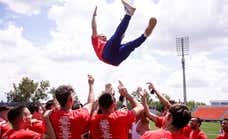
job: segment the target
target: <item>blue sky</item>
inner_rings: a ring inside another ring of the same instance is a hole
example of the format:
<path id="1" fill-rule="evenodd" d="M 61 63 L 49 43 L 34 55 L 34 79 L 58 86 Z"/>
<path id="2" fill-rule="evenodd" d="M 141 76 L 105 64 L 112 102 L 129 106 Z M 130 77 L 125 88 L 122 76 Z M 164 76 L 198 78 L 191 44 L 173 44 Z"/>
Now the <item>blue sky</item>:
<path id="1" fill-rule="evenodd" d="M 160 92 L 168 94 L 172 98 L 176 100 L 183 100 L 182 89 L 182 78 L 181 59 L 177 56 L 176 49 L 176 37 L 183 36 L 190 36 L 190 51 L 186 59 L 187 99 L 209 103 L 210 100 L 221 100 L 228 99 L 228 37 L 228 20 L 226 17 L 228 14 L 228 2 L 224 0 L 203 0 L 199 1 L 195 0 L 165 0 L 161 1 L 157 0 L 134 0 L 133 2 L 136 7 L 136 11 L 132 18 L 123 41 L 126 42 L 135 38 L 142 34 L 150 17 L 153 16 L 157 18 L 158 23 L 152 34 L 141 47 L 135 50 L 126 61 L 117 67 L 110 66 L 98 60 L 93 50 L 90 39 L 91 33 L 90 23 L 93 10 L 96 4 L 98 7 L 98 31 L 105 34 L 110 37 L 119 23 L 124 14 L 124 11 L 120 0 L 86 0 L 80 1 L 76 0 L 51 0 L 47 2 L 40 0 L 33 1 L 15 0 L 0 0 L 0 78 L 0 100 L 6 100 L 4 93 L 12 89 L 12 83 L 18 83 L 23 77 L 27 76 L 36 81 L 49 80 L 53 87 L 63 84 L 71 84 L 75 89 L 82 101 L 86 100 L 88 90 L 87 79 L 87 74 L 91 74 L 95 76 L 95 84 L 96 96 L 98 96 L 103 89 L 105 83 L 111 82 L 116 89 L 118 79 L 122 80 L 130 91 L 134 90 L 139 86 L 146 87 L 145 83 L 149 81 L 153 82 Z"/>

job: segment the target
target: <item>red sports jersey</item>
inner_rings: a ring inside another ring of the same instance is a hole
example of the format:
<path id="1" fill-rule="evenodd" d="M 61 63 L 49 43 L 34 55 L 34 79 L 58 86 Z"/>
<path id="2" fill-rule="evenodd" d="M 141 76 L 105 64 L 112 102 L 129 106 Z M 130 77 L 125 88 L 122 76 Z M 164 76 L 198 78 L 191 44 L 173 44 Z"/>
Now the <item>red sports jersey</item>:
<path id="1" fill-rule="evenodd" d="M 195 130 L 197 131 L 193 130 L 192 130 L 189 136 L 189 139 L 207 139 L 207 135 L 201 130 Z"/>
<path id="2" fill-rule="evenodd" d="M 8 122 L 2 118 L 0 116 L 0 139 L 4 133 L 8 130 L 11 129 L 11 128 Z"/>
<path id="3" fill-rule="evenodd" d="M 87 109 L 86 108 L 83 108 L 79 109 L 68 112 L 60 110 L 56 110 L 51 113 L 49 117 L 57 139 L 80 139 L 82 134 L 83 134 L 89 130 L 90 116 L 90 115 Z"/>
<path id="4" fill-rule="evenodd" d="M 37 120 L 36 118 L 36 121 L 32 122 L 31 128 L 30 126 L 29 129 L 38 133 L 42 133 L 41 134 L 45 133 L 45 122 L 41 120 Z"/>
<path id="5" fill-rule="evenodd" d="M 187 125 L 183 128 L 182 127 L 182 131 L 181 132 L 187 137 L 189 137 L 190 133 L 191 133 L 192 129 L 189 124 Z"/>
<path id="6" fill-rule="evenodd" d="M 2 139 L 42 139 L 43 137 L 43 135 L 36 132 L 29 130 L 21 129 L 17 130 L 11 129 L 9 130 L 3 134 Z"/>
<path id="7" fill-rule="evenodd" d="M 187 137 L 182 134 L 180 133 L 182 132 L 177 133 L 173 133 L 167 130 L 161 129 L 157 129 L 159 130 L 149 131 L 145 132 L 143 136 L 142 135 L 141 139 L 188 139 Z"/>
<path id="8" fill-rule="evenodd" d="M 102 55 L 104 46 L 105 46 L 106 42 L 107 41 L 102 40 L 99 35 L 95 36 L 92 36 L 92 44 L 95 52 L 98 58 L 103 61 Z"/>
<path id="9" fill-rule="evenodd" d="M 92 139 L 127 139 L 128 137 L 129 129 L 130 129 L 132 124 L 135 120 L 135 115 L 133 111 L 122 110 L 118 110 L 110 114 L 99 114 L 92 116 L 91 123 L 90 133 Z"/>
<path id="10" fill-rule="evenodd" d="M 156 127 L 161 128 L 165 126 L 165 120 L 166 122 L 165 116 L 159 116 L 161 117 L 157 117 L 155 125 Z"/>
<path id="11" fill-rule="evenodd" d="M 228 134 L 220 134 L 222 135 L 218 135 L 216 139 L 228 139 Z"/>

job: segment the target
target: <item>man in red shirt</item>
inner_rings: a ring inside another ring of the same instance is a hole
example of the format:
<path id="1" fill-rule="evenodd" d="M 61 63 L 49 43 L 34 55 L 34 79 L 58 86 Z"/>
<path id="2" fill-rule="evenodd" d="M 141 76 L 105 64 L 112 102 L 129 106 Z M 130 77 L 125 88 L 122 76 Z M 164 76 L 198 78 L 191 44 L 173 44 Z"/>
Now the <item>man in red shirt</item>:
<path id="1" fill-rule="evenodd" d="M 60 86 L 56 89 L 55 94 L 56 98 L 60 105 L 60 110 L 54 110 L 50 113 L 49 117 L 52 127 L 54 130 L 55 137 L 58 139 L 80 139 L 83 134 L 86 134 L 89 130 L 90 119 L 90 115 L 92 110 L 92 104 L 94 101 L 94 96 L 93 89 L 94 79 L 90 74 L 88 77 L 89 88 L 89 92 L 88 103 L 82 108 L 76 110 L 72 110 L 72 106 L 74 101 L 74 96 L 75 94 L 74 89 L 70 86 L 64 85 Z"/>
<path id="2" fill-rule="evenodd" d="M 216 139 L 228 139 L 228 119 L 223 119 L 221 123 L 222 131 L 223 132 L 219 135 L 218 135 Z"/>
<path id="3" fill-rule="evenodd" d="M 91 126 L 90 130 L 91 138 L 94 139 L 126 139 L 128 138 L 129 128 L 130 130 L 132 124 L 135 120 L 136 116 L 139 116 L 140 113 L 143 109 L 142 105 L 138 102 L 129 94 L 128 94 L 127 90 L 119 80 L 120 85 L 118 87 L 120 95 L 124 96 L 131 104 L 133 108 L 130 110 L 122 109 L 116 110 L 116 103 L 113 95 L 109 93 L 104 93 L 100 96 L 98 100 L 99 106 L 102 112 L 102 114 L 96 114 L 92 116 L 91 121 Z"/>
<path id="4" fill-rule="evenodd" d="M 28 128 L 31 124 L 31 120 L 32 116 L 30 112 L 26 106 L 18 106 L 16 107 L 11 109 L 8 113 L 8 119 L 12 126 L 12 129 L 9 130 L 3 134 L 2 139 L 48 139 L 48 136 L 44 135 L 45 134 L 40 134 L 31 130 L 28 129 Z"/>
<path id="5" fill-rule="evenodd" d="M 0 139 L 4 133 L 11 128 L 8 121 L 7 114 L 10 109 L 9 107 L 5 106 L 0 106 Z"/>
<path id="6" fill-rule="evenodd" d="M 165 116 L 166 120 L 166 127 L 163 129 L 156 130 L 152 131 L 148 131 L 140 138 L 143 139 L 189 139 L 184 135 L 182 134 L 181 129 L 188 124 L 189 121 L 191 117 L 191 113 L 186 105 L 180 104 L 175 104 L 171 106 Z"/>
<path id="7" fill-rule="evenodd" d="M 45 133 L 45 123 L 44 119 L 43 114 L 44 113 L 42 105 L 39 103 L 30 103 L 28 106 L 28 108 L 30 111 L 32 115 L 32 120 L 31 120 L 32 122 L 30 127 L 29 128 L 29 129 L 39 133 L 43 133 L 41 134 Z"/>
<path id="8" fill-rule="evenodd" d="M 98 58 L 106 63 L 116 66 L 117 66 L 129 56 L 131 52 L 133 52 L 135 48 L 139 47 L 146 39 L 152 32 L 157 22 L 155 18 L 150 18 L 149 23 L 147 27 L 142 35 L 136 39 L 127 43 L 123 44 L 121 42 L 124 36 L 124 34 L 127 28 L 130 21 L 132 15 L 133 15 L 136 8 L 133 5 L 132 6 L 128 0 L 121 0 L 123 4 L 126 11 L 126 14 L 117 28 L 115 32 L 111 38 L 108 41 L 106 36 L 102 34 L 98 34 L 97 29 L 96 19 L 95 18 L 97 14 L 97 6 L 95 9 L 93 14 L 92 23 L 92 44 Z"/>
<path id="9" fill-rule="evenodd" d="M 147 117 L 154 122 L 156 127 L 161 128 L 165 128 L 166 124 L 166 123 L 165 119 L 166 120 L 165 116 L 160 116 L 151 112 L 150 113 L 149 107 L 147 103 L 147 100 L 145 96 L 142 96 L 142 101 L 144 106 L 144 110 L 146 114 Z M 161 103 L 167 108 L 167 111 L 171 106 L 171 104 L 168 99 L 166 99 L 163 95 L 162 96 L 159 92 L 151 82 L 146 83 L 148 84 L 148 88 L 151 94 L 155 94 L 158 98 Z"/>
<path id="10" fill-rule="evenodd" d="M 189 138 L 190 139 L 207 139 L 207 136 L 200 128 L 202 120 L 200 118 L 196 117 L 192 117 L 190 121 L 190 126 L 192 130 L 190 133 Z"/>

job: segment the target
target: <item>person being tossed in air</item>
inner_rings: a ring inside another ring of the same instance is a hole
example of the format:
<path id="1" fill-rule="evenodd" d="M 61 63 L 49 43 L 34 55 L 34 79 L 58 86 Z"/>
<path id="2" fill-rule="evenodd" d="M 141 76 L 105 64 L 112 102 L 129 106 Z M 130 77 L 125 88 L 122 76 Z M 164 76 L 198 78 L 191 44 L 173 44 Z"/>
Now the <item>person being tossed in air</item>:
<path id="1" fill-rule="evenodd" d="M 97 9 L 97 5 L 95 8 L 94 13 L 93 11 L 92 24 L 91 22 L 92 28 L 92 44 L 98 58 L 102 61 L 108 64 L 112 65 L 117 66 L 122 62 L 129 56 L 131 52 L 133 52 L 135 48 L 139 47 L 147 38 L 152 32 L 157 22 L 156 18 L 152 17 L 150 18 L 149 23 L 145 30 L 143 34 L 134 40 L 131 41 L 127 43 L 123 44 L 121 42 L 124 36 L 124 34 L 129 24 L 131 17 L 134 13 L 136 9 L 128 0 L 121 0 L 126 11 L 126 13 L 117 28 L 115 32 L 111 37 L 110 39 L 106 39 L 108 38 L 106 36 L 102 34 L 98 34 L 96 21 Z"/>

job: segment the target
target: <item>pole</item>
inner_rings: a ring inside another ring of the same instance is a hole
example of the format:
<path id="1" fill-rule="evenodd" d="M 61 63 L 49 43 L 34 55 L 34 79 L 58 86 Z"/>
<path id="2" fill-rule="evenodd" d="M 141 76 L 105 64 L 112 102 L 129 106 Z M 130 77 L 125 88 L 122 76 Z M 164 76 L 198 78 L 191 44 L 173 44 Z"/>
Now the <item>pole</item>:
<path id="1" fill-rule="evenodd" d="M 182 64 L 183 78 L 183 90 L 184 104 L 187 104 L 186 89 L 186 85 L 185 70 L 185 65 L 184 50 L 184 40 L 185 39 L 181 38 L 181 44 L 182 58 Z"/>

